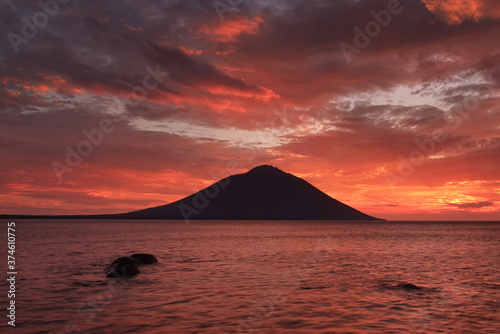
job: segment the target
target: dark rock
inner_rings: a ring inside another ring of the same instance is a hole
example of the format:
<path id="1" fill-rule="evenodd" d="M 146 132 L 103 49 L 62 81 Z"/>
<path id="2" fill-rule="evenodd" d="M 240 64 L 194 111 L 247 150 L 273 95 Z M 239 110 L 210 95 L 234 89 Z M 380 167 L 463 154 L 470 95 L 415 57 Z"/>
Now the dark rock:
<path id="1" fill-rule="evenodd" d="M 422 289 L 422 288 L 410 283 L 403 283 L 405 284 L 400 284 L 397 286 L 407 290 L 418 290 Z"/>
<path id="2" fill-rule="evenodd" d="M 120 257 L 114 261 L 106 268 L 105 272 L 107 273 L 106 277 L 110 278 L 117 277 L 126 277 L 133 276 L 141 272 L 140 271 L 135 262 L 131 258 L 127 257 Z"/>
<path id="3" fill-rule="evenodd" d="M 157 258 L 154 255 L 150 254 L 141 253 L 137 254 L 134 254 L 129 257 L 137 264 L 140 265 L 146 264 L 150 264 L 157 263 L 158 262 Z"/>
<path id="4" fill-rule="evenodd" d="M 143 265 L 157 263 L 158 261 L 156 257 L 152 254 L 138 253 L 139 254 L 134 254 L 129 257 L 121 257 L 112 262 L 105 270 L 107 277 L 128 277 L 136 275 L 140 272 L 138 265 Z"/>

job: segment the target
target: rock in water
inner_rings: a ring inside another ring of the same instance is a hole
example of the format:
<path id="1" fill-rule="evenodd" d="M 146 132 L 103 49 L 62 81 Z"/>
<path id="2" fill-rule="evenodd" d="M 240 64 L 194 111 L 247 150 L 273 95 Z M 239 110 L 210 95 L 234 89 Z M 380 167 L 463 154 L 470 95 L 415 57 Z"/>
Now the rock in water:
<path id="1" fill-rule="evenodd" d="M 138 253 L 139 254 L 134 254 L 129 257 L 121 257 L 117 259 L 110 264 L 105 270 L 108 278 L 117 277 L 127 277 L 137 275 L 140 271 L 137 265 L 143 265 L 157 263 L 158 261 L 156 257 L 152 254 Z"/>
<path id="2" fill-rule="evenodd" d="M 138 265 L 147 264 L 151 264 L 156 263 L 159 261 L 157 259 L 154 255 L 150 254 L 141 253 L 137 254 L 134 254 L 129 257 Z"/>
<path id="3" fill-rule="evenodd" d="M 117 277 L 122 277 L 133 276 L 141 272 L 140 271 L 136 263 L 131 258 L 127 257 L 120 257 L 108 266 L 105 270 L 107 274 L 106 277 L 110 278 Z"/>
<path id="4" fill-rule="evenodd" d="M 409 283 L 406 283 L 399 285 L 401 288 L 408 290 L 419 290 L 422 288 L 420 287 L 419 287 L 413 284 Z"/>

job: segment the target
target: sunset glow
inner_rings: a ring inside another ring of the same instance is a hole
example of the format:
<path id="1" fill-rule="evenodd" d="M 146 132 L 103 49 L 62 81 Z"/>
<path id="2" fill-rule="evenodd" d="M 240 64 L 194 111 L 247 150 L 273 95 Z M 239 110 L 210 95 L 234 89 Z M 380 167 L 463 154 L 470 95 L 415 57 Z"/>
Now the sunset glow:
<path id="1" fill-rule="evenodd" d="M 226 176 L 247 171 L 257 165 L 269 164 L 302 178 L 334 198 L 374 217 L 404 220 L 500 220 L 500 2 L 493 0 L 400 1 L 401 8 L 369 43 L 351 54 L 349 61 L 339 44 L 355 45 L 356 26 L 364 32 L 366 23 L 375 20 L 372 13 L 388 9 L 388 1 L 316 1 L 294 2 L 262 0 L 216 10 L 211 1 L 173 1 L 120 3 L 88 1 L 65 5 L 36 35 L 14 45 L 5 33 L 0 43 L 0 148 L 2 157 L 0 207 L 1 214 L 89 214 L 127 212 L 173 202 L 197 191 Z M 0 5 L 2 31 L 22 36 L 24 18 L 43 10 L 36 2 L 22 4 L 12 1 Z M 68 149 L 84 152 L 72 167 L 67 161 Z M 96 141 L 88 147 L 80 143 Z"/>

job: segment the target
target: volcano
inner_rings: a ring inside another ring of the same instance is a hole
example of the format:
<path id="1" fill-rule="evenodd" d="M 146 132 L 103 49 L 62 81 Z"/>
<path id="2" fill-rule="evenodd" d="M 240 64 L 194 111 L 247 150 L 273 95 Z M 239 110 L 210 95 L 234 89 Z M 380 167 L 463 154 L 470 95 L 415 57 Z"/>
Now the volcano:
<path id="1" fill-rule="evenodd" d="M 270 165 L 263 165 L 254 168 L 243 174 L 231 175 L 191 195 L 172 203 L 160 206 L 126 213 L 94 215 L 34 216 L 2 215 L 9 218 L 68 219 L 145 219 L 168 220 L 320 220 L 382 220 L 363 213 L 329 196 L 304 180 Z"/>
<path id="2" fill-rule="evenodd" d="M 109 218 L 129 219 L 208 220 L 381 220 L 363 213 L 329 196 L 306 181 L 291 174 L 269 165 L 263 165 L 254 168 L 246 173 L 229 176 L 196 193 L 175 202 L 165 205 L 122 214 L 105 215 Z"/>

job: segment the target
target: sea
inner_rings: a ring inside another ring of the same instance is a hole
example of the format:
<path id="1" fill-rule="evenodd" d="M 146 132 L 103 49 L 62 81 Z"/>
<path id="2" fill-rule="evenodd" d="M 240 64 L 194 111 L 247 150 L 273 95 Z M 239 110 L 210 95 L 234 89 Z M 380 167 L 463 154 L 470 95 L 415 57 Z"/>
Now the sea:
<path id="1" fill-rule="evenodd" d="M 2 220 L 0 228 L 4 277 L 0 285 L 2 309 L 0 333 L 338 333 L 500 333 L 500 222 L 446 222 L 260 221 L 190 221 L 44 220 L 15 220 L 15 298 L 7 298 L 11 284 L 7 270 L 7 220 Z M 158 263 L 140 266 L 141 273 L 131 278 L 106 278 L 104 270 L 115 258 L 148 252 L 158 257 Z M 8 324 L 9 302 L 15 299 L 15 327 Z"/>

